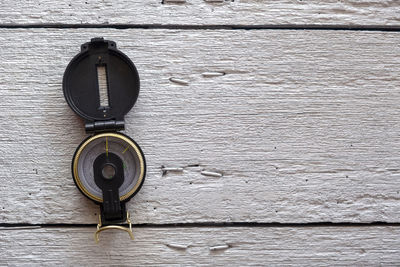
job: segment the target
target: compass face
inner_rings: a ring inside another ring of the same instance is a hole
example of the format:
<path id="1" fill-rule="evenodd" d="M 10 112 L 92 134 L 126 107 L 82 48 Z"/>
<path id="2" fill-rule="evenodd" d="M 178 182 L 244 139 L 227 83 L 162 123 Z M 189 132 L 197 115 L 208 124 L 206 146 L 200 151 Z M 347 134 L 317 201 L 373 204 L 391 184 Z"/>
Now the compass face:
<path id="1" fill-rule="evenodd" d="M 94 163 L 97 157 L 103 154 L 114 154 L 122 160 L 123 164 L 123 172 L 124 180 L 122 184 L 119 188 L 120 201 L 126 201 L 139 191 L 144 180 L 145 170 L 145 162 L 143 153 L 137 144 L 131 139 L 125 135 L 114 133 L 104 133 L 95 135 L 87 139 L 78 147 L 73 159 L 72 166 L 73 177 L 76 184 L 84 195 L 97 202 L 103 202 L 103 197 L 102 190 L 96 185 L 94 177 Z M 114 170 L 113 168 L 107 165 L 101 171 L 105 178 L 112 179 Z"/>

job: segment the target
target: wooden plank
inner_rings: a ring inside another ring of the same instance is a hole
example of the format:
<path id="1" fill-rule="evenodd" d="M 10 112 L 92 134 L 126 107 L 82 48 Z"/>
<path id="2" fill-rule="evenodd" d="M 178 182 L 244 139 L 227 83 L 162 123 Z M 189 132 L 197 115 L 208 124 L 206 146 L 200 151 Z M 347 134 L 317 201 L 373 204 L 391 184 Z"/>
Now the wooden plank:
<path id="1" fill-rule="evenodd" d="M 0 23 L 5 24 L 39 24 L 43 23 L 94 24 L 142 24 L 181 25 L 264 25 L 291 24 L 296 25 L 309 24 L 348 25 L 399 25 L 400 15 L 400 6 L 396 1 L 380 0 L 356 1 L 352 0 L 338 1 L 283 1 L 270 1 L 248 0 L 242 1 L 220 0 L 213 1 L 203 0 L 152 0 L 142 1 L 138 0 L 126 1 L 62 1 L 46 0 L 38 2 L 24 0 L 26 1 L 3 1 L 0 10 Z"/>
<path id="2" fill-rule="evenodd" d="M 2 46 L 0 76 L 0 144 L 2 173 L 0 177 L 1 205 L 0 221 L 4 223 L 96 223 L 98 207 L 79 194 L 71 178 L 70 163 L 75 149 L 86 136 L 80 119 L 69 109 L 62 94 L 61 81 L 65 68 L 82 43 L 94 36 L 104 36 L 117 42 L 119 46 L 136 64 L 141 77 L 141 94 L 137 104 L 126 118 L 126 132 L 141 145 L 147 158 L 148 174 L 142 191 L 128 204 L 136 223 L 219 222 L 245 221 L 262 222 L 365 222 L 376 221 L 399 222 L 400 160 L 400 78 L 399 33 L 312 31 L 212 31 L 82 29 L 78 30 L 36 29 L 1 29 L 0 36 Z M 162 167 L 182 169 L 163 173 Z M 187 85 L 172 81 L 171 77 L 186 81 Z M 209 72 L 226 74 L 222 76 L 209 76 Z"/>
<path id="3" fill-rule="evenodd" d="M 293 264 L 307 266 L 353 265 L 358 266 L 399 265 L 400 233 L 399 227 L 349 227 L 259 228 L 232 228 L 141 228 L 135 229 L 135 240 L 131 242 L 125 232 L 104 232 L 98 245 L 93 242 L 93 228 L 59 228 L 12 230 L 0 230 L 0 251 L 2 256 L 0 260 L 0 265 L 52 265 L 58 264 L 65 265 L 105 266 L 114 265 L 166 265 L 170 266 L 180 265 L 245 266 L 286 265 Z"/>

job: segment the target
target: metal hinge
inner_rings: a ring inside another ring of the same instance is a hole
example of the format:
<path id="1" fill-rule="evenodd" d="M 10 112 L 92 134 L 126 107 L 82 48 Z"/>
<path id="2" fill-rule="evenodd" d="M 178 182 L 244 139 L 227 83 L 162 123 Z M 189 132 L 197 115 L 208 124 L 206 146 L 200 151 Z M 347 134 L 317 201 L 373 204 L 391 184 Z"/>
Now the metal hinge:
<path id="1" fill-rule="evenodd" d="M 103 132 L 108 131 L 115 131 L 124 130 L 124 121 L 122 120 L 109 120 L 105 121 L 101 121 L 87 122 L 85 125 L 85 129 L 87 133 Z"/>

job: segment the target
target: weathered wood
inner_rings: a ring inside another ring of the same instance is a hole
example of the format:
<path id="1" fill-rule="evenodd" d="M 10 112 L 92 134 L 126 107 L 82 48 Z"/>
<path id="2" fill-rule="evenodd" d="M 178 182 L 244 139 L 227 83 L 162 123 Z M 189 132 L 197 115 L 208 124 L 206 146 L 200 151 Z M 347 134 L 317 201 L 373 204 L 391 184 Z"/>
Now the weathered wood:
<path id="1" fill-rule="evenodd" d="M 309 222 L 314 221 L 355 222 L 383 221 L 398 222 L 400 214 L 400 168 L 400 108 L 400 51 L 398 33 L 319 31 L 209 31 L 88 29 L 84 30 L 30 29 L 1 30 L 0 35 L 1 50 L 0 79 L 0 144 L 2 173 L 0 177 L 1 205 L 0 222 L 13 223 L 96 223 L 98 207 L 82 196 L 73 183 L 70 171 L 71 158 L 77 146 L 85 137 L 82 121 L 68 108 L 62 93 L 61 82 L 65 68 L 82 43 L 94 36 L 104 36 L 117 42 L 119 46 L 136 64 L 141 77 L 141 93 L 137 104 L 126 118 L 126 132 L 141 145 L 147 158 L 148 175 L 142 190 L 129 204 L 135 223 L 165 223 L 206 221 Z M 171 77 L 187 81 L 187 85 L 170 81 Z M 202 75 L 210 72 L 220 72 L 224 76 Z M 173 171 L 162 168 L 178 168 Z"/>
<path id="2" fill-rule="evenodd" d="M 58 23 L 81 24 L 93 23 L 102 24 L 137 24 L 188 25 L 233 25 L 266 25 L 289 24 L 319 24 L 342 25 L 399 25 L 400 15 L 400 7 L 397 1 L 370 0 L 366 1 L 347 0 L 343 1 L 282 1 L 264 1 L 254 0 L 238 1 L 224 0 L 216 1 L 194 0 L 149 0 L 113 1 L 109 0 L 103 1 L 65 1 L 43 0 L 39 2 L 27 0 L 23 1 L 2 1 L 0 11 L 0 23 L 5 24 Z"/>
<path id="3" fill-rule="evenodd" d="M 148 265 L 180 265 L 191 266 L 195 265 L 230 266 L 264 266 L 294 264 L 304 266 L 343 266 L 360 266 L 399 265 L 400 229 L 396 227 L 334 227 L 276 228 L 236 228 L 230 227 L 226 228 L 141 228 L 135 229 L 135 240 L 131 242 L 125 232 L 103 232 L 99 245 L 93 242 L 93 228 L 58 228 L 14 230 L 0 230 L 0 265 L 39 265 L 98 266 L 121 265 L 139 266 Z"/>

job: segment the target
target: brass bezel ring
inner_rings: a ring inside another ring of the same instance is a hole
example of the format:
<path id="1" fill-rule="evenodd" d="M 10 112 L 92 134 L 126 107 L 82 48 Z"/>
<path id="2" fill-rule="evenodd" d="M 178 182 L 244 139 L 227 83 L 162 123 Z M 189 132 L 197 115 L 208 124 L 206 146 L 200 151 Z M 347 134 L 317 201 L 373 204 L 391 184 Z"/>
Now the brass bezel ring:
<path id="1" fill-rule="evenodd" d="M 122 134 L 116 133 L 100 133 L 102 134 L 97 134 L 85 140 L 78 148 L 74 156 L 72 166 L 73 178 L 77 186 L 84 195 L 93 200 L 97 202 L 102 203 L 103 199 L 94 195 L 87 191 L 87 190 L 83 185 L 78 174 L 78 164 L 80 156 L 82 152 L 88 144 L 97 139 L 105 137 L 112 137 L 121 139 L 128 143 L 134 150 L 137 155 L 139 159 L 140 169 L 140 173 L 139 178 L 137 182 L 133 188 L 127 193 L 121 196 L 120 197 L 120 202 L 130 198 L 140 187 L 144 179 L 145 171 L 145 162 L 143 154 L 141 150 L 137 144 L 132 140 L 128 137 Z"/>

